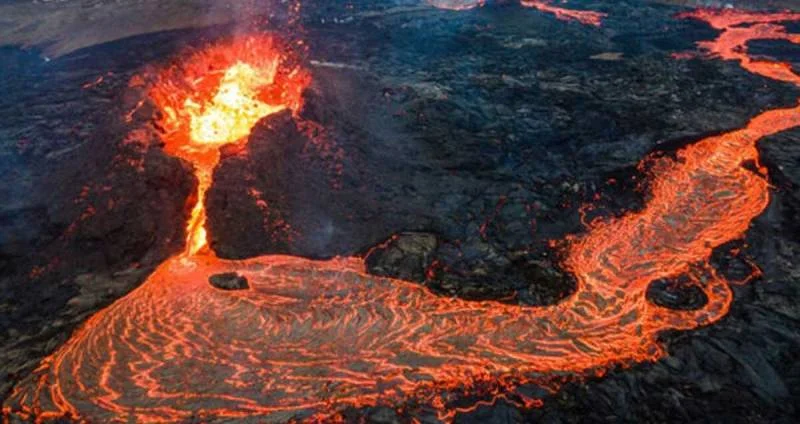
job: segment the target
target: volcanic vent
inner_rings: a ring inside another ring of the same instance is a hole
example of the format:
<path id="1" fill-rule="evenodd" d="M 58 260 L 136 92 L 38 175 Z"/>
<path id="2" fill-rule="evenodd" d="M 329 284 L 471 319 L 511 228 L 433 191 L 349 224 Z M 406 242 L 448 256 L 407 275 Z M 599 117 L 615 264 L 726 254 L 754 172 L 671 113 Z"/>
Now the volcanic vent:
<path id="1" fill-rule="evenodd" d="M 577 279 L 577 291 L 556 305 L 538 307 L 440 296 L 420 284 L 370 275 L 361 257 L 339 258 L 323 261 L 274 254 L 236 261 L 218 258 L 207 243 L 205 197 L 220 159 L 220 147 L 243 146 L 256 123 L 284 110 L 299 115 L 312 75 L 285 43 L 267 34 L 233 36 L 178 55 L 172 62 L 150 74 L 136 76 L 129 84 L 145 87 L 157 107 L 165 152 L 191 163 L 198 184 L 186 230 L 185 250 L 160 265 L 142 286 L 95 315 L 30 376 L 17 385 L 4 406 L 4 414 L 25 419 L 70 419 L 94 422 L 169 422 L 244 419 L 272 422 L 295 420 L 340 421 L 348 408 L 385 407 L 401 412 L 406 404 L 419 405 L 441 421 L 501 400 L 521 408 L 540 407 L 546 394 L 557 392 L 567 379 L 603 374 L 615 366 L 659 360 L 667 354 L 660 335 L 667 330 L 689 330 L 715 323 L 728 313 L 734 297 L 730 282 L 709 263 L 714 249 L 741 238 L 769 203 L 769 181 L 755 144 L 762 138 L 800 126 L 800 106 L 763 111 L 739 129 L 705 137 L 669 155 L 645 157 L 649 191 L 642 208 L 591 222 L 583 233 L 565 237 L 562 266 Z M 763 38 L 799 42 L 780 22 L 800 20 L 798 14 L 769 14 L 703 10 L 686 13 L 678 18 L 705 21 L 722 32 L 718 39 L 700 44 L 701 50 L 724 60 L 735 60 L 750 73 L 800 86 L 800 80 L 789 64 L 753 58 L 747 51 L 749 41 Z M 703 293 L 707 301 L 693 310 L 669 310 L 650 301 L 646 295 L 651 282 L 680 278 Z M 605 14 L 562 10 L 547 2 L 525 1 L 521 4 L 597 30 Z M 223 274 L 243 279 L 242 290 L 225 291 L 208 284 L 209 277 Z M 537 385 L 539 393 L 519 389 L 522 385 Z"/>
<path id="2" fill-rule="evenodd" d="M 207 245 L 206 232 L 205 194 L 212 182 L 212 173 L 219 161 L 219 148 L 224 145 L 245 142 L 253 126 L 262 118 L 285 109 L 296 111 L 302 106 L 302 93 L 309 82 L 309 75 L 286 54 L 288 50 L 272 37 L 257 35 L 236 37 L 230 40 L 220 42 L 203 50 L 189 53 L 157 75 L 151 94 L 162 115 L 160 124 L 164 131 L 165 152 L 193 163 L 198 184 L 197 198 L 187 228 L 187 253 L 195 254 Z"/>

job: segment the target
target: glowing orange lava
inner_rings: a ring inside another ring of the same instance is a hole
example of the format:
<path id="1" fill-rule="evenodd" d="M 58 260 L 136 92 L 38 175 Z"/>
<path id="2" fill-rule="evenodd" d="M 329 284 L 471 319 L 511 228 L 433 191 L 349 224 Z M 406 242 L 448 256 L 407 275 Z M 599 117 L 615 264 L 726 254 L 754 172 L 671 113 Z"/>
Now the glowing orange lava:
<path id="1" fill-rule="evenodd" d="M 785 40 L 793 43 L 800 44 L 800 34 L 789 34 L 780 22 L 800 20 L 800 13 L 787 12 L 783 13 L 765 14 L 749 13 L 727 9 L 720 11 L 705 9 L 701 9 L 678 15 L 683 18 L 695 19 L 707 22 L 716 29 L 724 31 L 717 40 L 699 43 L 700 47 L 713 55 L 726 60 L 738 60 L 742 67 L 750 72 L 773 79 L 800 85 L 800 76 L 793 71 L 790 64 L 757 58 L 753 58 L 748 52 L 747 42 L 754 39 L 771 40 Z"/>
<path id="2" fill-rule="evenodd" d="M 571 238 L 564 265 L 576 275 L 578 291 L 558 305 L 537 308 L 441 297 L 416 284 L 368 275 L 360 258 L 319 261 L 270 255 L 241 261 L 220 260 L 208 249 L 195 253 L 192 248 L 162 264 L 141 287 L 94 316 L 28 378 L 18 384 L 4 407 L 22 417 L 54 418 L 66 416 L 96 422 L 162 422 L 246 418 L 264 422 L 332 418 L 345 407 L 383 404 L 398 407 L 416 398 L 438 409 L 442 420 L 451 420 L 457 412 L 476 407 L 454 407 L 454 389 L 533 406 L 538 402 L 513 391 L 522 382 L 539 382 L 555 391 L 559 375 L 597 374 L 613 365 L 658 359 L 665 354 L 657 334 L 668 329 L 686 330 L 713 323 L 726 314 L 733 298 L 729 283 L 707 263 L 713 248 L 742 237 L 770 200 L 765 168 L 758 165 L 757 141 L 766 136 L 800 126 L 800 107 L 765 111 L 741 129 L 701 140 L 678 151 L 677 158 L 648 159 L 652 176 L 651 191 L 642 210 L 591 224 L 586 234 Z M 695 311 L 670 310 L 650 303 L 644 295 L 651 281 L 684 275 L 705 292 L 709 303 Z M 197 112 L 178 107 L 165 120 L 188 135 L 193 128 L 191 119 L 225 107 L 216 96 L 236 58 L 222 67 Z M 739 50 L 747 40 L 760 38 L 759 24 L 774 15 L 744 14 L 743 26 L 727 27 L 717 41 L 702 45 L 712 51 Z M 206 283 L 210 274 L 235 271 L 250 279 L 250 291 L 222 292 Z M 177 156 L 193 158 L 196 151 L 207 152 L 204 142 L 186 139 L 180 144 L 167 136 L 167 148 Z M 737 36 L 741 47 L 725 46 L 727 30 L 742 35 L 742 28 L 752 28 L 749 38 Z M 716 17 L 735 12 L 701 12 L 691 16 L 716 23 Z M 178 103 L 163 103 L 184 105 L 187 94 L 177 94 Z M 264 105 L 288 104 L 261 99 Z M 769 77 L 776 75 L 767 69 L 759 74 Z M 247 83 L 236 89 L 246 91 L 253 86 Z M 194 161 L 199 170 L 208 165 Z"/>
<path id="3" fill-rule="evenodd" d="M 256 123 L 264 117 L 288 108 L 296 112 L 302 106 L 302 92 L 309 83 L 309 75 L 300 68 L 289 63 L 284 49 L 275 39 L 265 36 L 238 37 L 194 53 L 187 58 L 162 71 L 150 95 L 163 114 L 160 124 L 165 131 L 165 151 L 193 164 L 198 182 L 197 196 L 187 227 L 187 253 L 194 254 L 207 245 L 205 225 L 206 215 L 204 204 L 205 194 L 212 181 L 212 173 L 219 160 L 219 147 L 224 144 L 237 143 L 244 141 Z"/>
<path id="4" fill-rule="evenodd" d="M 586 25 L 601 26 L 603 20 L 607 15 L 599 12 L 575 10 L 554 6 L 552 0 L 520 0 L 521 6 L 534 8 L 543 12 L 551 13 L 555 15 L 557 19 L 569 21 L 576 21 Z"/>
<path id="5" fill-rule="evenodd" d="M 520 4 L 524 7 L 534 8 L 543 12 L 554 14 L 557 19 L 568 21 L 576 21 L 586 25 L 601 26 L 603 20 L 607 15 L 599 12 L 576 10 L 555 6 L 551 0 L 520 0 Z M 427 0 L 428 3 L 437 8 L 451 10 L 470 10 L 478 7 L 482 7 L 486 4 L 486 0 Z M 566 4 L 566 1 L 561 2 Z"/>

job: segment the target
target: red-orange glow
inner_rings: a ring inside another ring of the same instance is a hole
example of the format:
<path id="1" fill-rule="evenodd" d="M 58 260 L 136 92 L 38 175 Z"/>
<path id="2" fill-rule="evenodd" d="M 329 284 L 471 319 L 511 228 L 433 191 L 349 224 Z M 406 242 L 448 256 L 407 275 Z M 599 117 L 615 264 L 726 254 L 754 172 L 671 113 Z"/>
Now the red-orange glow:
<path id="1" fill-rule="evenodd" d="M 748 52 L 747 42 L 754 39 L 771 40 L 784 40 L 794 43 L 800 44 L 800 34 L 791 34 L 786 32 L 786 28 L 779 22 L 800 20 L 800 13 L 784 12 L 786 13 L 764 14 L 742 12 L 729 9 L 719 10 L 701 9 L 678 15 L 681 17 L 701 20 L 707 22 L 713 27 L 723 31 L 719 38 L 713 41 L 699 43 L 700 47 L 713 55 L 725 60 L 738 60 L 742 67 L 750 72 L 774 79 L 800 85 L 800 76 L 794 73 L 790 64 L 754 58 Z"/>
<path id="2" fill-rule="evenodd" d="M 585 234 L 569 238 L 564 265 L 578 280 L 577 292 L 558 305 L 538 308 L 439 297 L 418 284 L 367 275 L 361 258 L 314 261 L 294 257 L 268 256 L 230 262 L 216 258 L 211 251 L 175 256 L 160 266 L 141 287 L 94 316 L 12 393 L 4 408 L 23 417 L 55 418 L 67 415 L 93 422 L 174 422 L 191 419 L 248 418 L 260 422 L 282 422 L 292 419 L 330 419 L 346 406 L 397 405 L 416 398 L 439 410 L 441 420 L 449 421 L 457 414 L 502 399 L 530 408 L 541 402 L 513 392 L 521 382 L 535 382 L 556 391 L 564 375 L 601 375 L 609 366 L 660 359 L 665 353 L 657 334 L 668 329 L 686 330 L 713 323 L 725 315 L 733 298 L 729 283 L 707 263 L 713 249 L 741 237 L 769 202 L 768 170 L 760 165 L 756 143 L 765 136 L 800 126 L 799 106 L 763 112 L 741 129 L 701 140 L 678 151 L 677 158 L 646 158 L 652 187 L 644 207 L 621 217 L 592 222 Z M 644 295 L 651 281 L 685 275 L 706 293 L 709 303 L 695 311 L 674 311 L 650 303 Z M 224 293 L 206 283 L 210 274 L 235 271 L 249 278 L 251 290 Z M 453 406 L 459 390 L 488 398 L 469 407 Z M 725 43 L 725 32 L 717 42 Z"/>
<path id="3" fill-rule="evenodd" d="M 555 15 L 557 19 L 568 21 L 576 21 L 586 25 L 601 26 L 603 18 L 607 16 L 605 13 L 568 9 L 552 5 L 552 0 L 520 0 L 521 6 L 534 8 L 543 12 L 551 13 Z"/>
<path id="4" fill-rule="evenodd" d="M 562 7 L 554 6 L 552 0 L 520 0 L 520 4 L 524 7 L 534 8 L 540 11 L 554 14 L 557 19 L 568 21 L 576 21 L 586 25 L 599 26 L 602 24 L 602 19 L 608 15 L 598 12 L 567 9 Z M 467 10 L 479 7 L 483 7 L 487 2 L 484 0 L 427 0 L 428 3 L 435 7 L 450 10 Z"/>
<path id="5" fill-rule="evenodd" d="M 247 136 L 255 123 L 263 117 L 281 110 L 285 109 L 285 105 L 269 105 L 257 98 L 257 90 L 261 87 L 265 87 L 273 84 L 278 61 L 272 63 L 271 68 L 259 70 L 246 63 L 238 62 L 226 69 L 217 90 L 210 102 L 205 105 L 196 104 L 187 99 L 184 108 L 190 115 L 190 139 L 196 143 L 209 144 L 224 144 L 234 142 Z"/>
<path id="6" fill-rule="evenodd" d="M 187 57 L 160 72 L 151 92 L 151 97 L 162 113 L 161 126 L 165 131 L 165 151 L 193 163 L 198 183 L 196 199 L 187 228 L 186 252 L 190 254 L 197 252 L 207 245 L 205 225 L 206 215 L 204 204 L 205 194 L 212 181 L 212 173 L 219 160 L 219 147 L 225 144 L 243 142 L 257 122 L 264 117 L 288 108 L 296 112 L 302 105 L 302 92 L 309 83 L 309 75 L 295 65 L 291 65 L 283 49 L 275 39 L 265 36 L 250 36 L 235 38 L 186 55 Z"/>

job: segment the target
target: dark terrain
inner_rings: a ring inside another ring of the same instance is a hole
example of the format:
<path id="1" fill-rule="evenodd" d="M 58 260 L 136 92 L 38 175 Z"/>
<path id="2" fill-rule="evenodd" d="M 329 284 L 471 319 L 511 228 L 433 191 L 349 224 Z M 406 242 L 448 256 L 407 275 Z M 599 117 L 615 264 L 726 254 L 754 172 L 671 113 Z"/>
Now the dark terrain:
<path id="1" fill-rule="evenodd" d="M 223 258 L 244 258 L 272 252 L 314 257 L 365 255 L 371 272 L 418 281 L 445 295 L 539 305 L 554 303 L 571 292 L 572 279 L 559 268 L 558 252 L 550 242 L 582 231 L 579 208 L 589 202 L 598 207 L 591 214 L 616 214 L 639 207 L 647 191 L 636 187 L 647 178 L 636 165 L 651 152 L 671 151 L 706 135 L 741 127 L 761 110 L 795 105 L 800 90 L 747 73 L 734 63 L 703 59 L 676 60 L 670 54 L 695 50 L 695 41 L 711 39 L 717 34 L 705 24 L 673 19 L 679 7 L 635 2 L 575 2 L 610 14 L 601 29 L 558 20 L 549 15 L 505 4 L 460 13 L 424 8 L 390 9 L 384 2 L 355 1 L 352 9 L 307 5 L 302 19 L 314 81 L 299 120 L 284 114 L 266 118 L 253 130 L 244 156 L 225 150 L 207 201 L 211 247 Z M 0 204 L 0 400 L 88 316 L 136 287 L 155 266 L 182 247 L 184 225 L 195 184 L 188 165 L 161 152 L 151 104 L 135 107 L 145 94 L 127 85 L 133 75 L 183 49 L 237 29 L 227 26 L 137 36 L 81 49 L 47 62 L 38 50 L 0 47 L 0 123 L 0 195 L 6 200 Z M 729 315 L 716 325 L 691 332 L 664 334 L 670 354 L 665 360 L 614 370 L 602 378 L 570 383 L 536 410 L 521 410 L 502 402 L 457 417 L 456 422 L 796 422 L 800 397 L 800 269 L 800 129 L 764 139 L 759 146 L 775 187 L 770 208 L 755 222 L 746 239 L 718 250 L 713 262 L 731 279 L 744 279 L 757 263 L 764 276 L 734 288 L 736 298 Z M 800 51 L 787 43 L 758 42 L 752 50 L 800 66 Z M 698 300 L 663 283 L 654 287 L 651 296 L 675 307 L 689 307 Z M 348 411 L 348 417 L 368 416 L 370 422 L 406 421 L 391 410 Z M 145 132 L 151 144 L 125 142 L 132 131 Z M 311 123 L 320 127 L 310 138 Z"/>

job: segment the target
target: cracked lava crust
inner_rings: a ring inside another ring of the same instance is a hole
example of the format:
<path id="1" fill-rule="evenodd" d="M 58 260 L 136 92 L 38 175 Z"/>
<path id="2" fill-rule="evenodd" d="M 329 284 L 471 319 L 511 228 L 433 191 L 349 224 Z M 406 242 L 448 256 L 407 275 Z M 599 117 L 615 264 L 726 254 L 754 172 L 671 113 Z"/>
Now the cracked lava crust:
<path id="1" fill-rule="evenodd" d="M 617 218 L 594 220 L 584 233 L 567 238 L 563 265 L 577 280 L 577 292 L 555 306 L 525 307 L 489 301 L 475 302 L 438 296 L 418 284 L 369 275 L 359 257 L 317 261 L 285 256 L 268 256 L 236 261 L 218 259 L 206 244 L 204 195 L 211 183 L 221 144 L 244 143 L 251 128 L 259 119 L 281 110 L 297 111 L 302 105 L 302 92 L 312 78 L 273 36 L 255 35 L 232 38 L 184 55 L 159 73 L 150 94 L 161 110 L 166 152 L 192 162 L 199 185 L 184 252 L 163 263 L 142 286 L 91 318 L 31 376 L 18 385 L 4 406 L 5 414 L 45 419 L 63 417 L 98 422 L 124 421 L 165 422 L 191 418 L 255 417 L 266 422 L 294 419 L 334 419 L 344 408 L 377 405 L 397 406 L 412 397 L 432 406 L 446 422 L 458 411 L 476 407 L 454 405 L 452 391 L 472 391 L 491 401 L 500 397 L 531 408 L 542 402 L 513 391 L 520 384 L 534 382 L 555 392 L 564 376 L 600 374 L 614 365 L 657 360 L 666 354 L 656 337 L 664 330 L 687 330 L 711 324 L 725 315 L 733 298 L 730 284 L 708 264 L 713 249 L 742 236 L 770 202 L 767 169 L 760 165 L 756 143 L 762 138 L 800 125 L 800 107 L 764 111 L 743 128 L 703 139 L 678 151 L 676 157 L 644 158 L 652 182 L 645 207 Z M 716 40 L 699 45 L 716 59 L 738 61 L 747 71 L 800 86 L 800 78 L 788 65 L 750 57 L 746 42 L 757 39 L 781 39 L 800 44 L 800 36 L 787 33 L 780 22 L 800 19 L 800 15 L 698 10 L 679 17 L 704 21 L 722 32 Z M 704 292 L 709 301 L 698 310 L 680 311 L 658 306 L 646 299 L 646 289 L 652 281 L 683 276 Z M 210 287 L 207 277 L 224 272 L 235 272 L 249 279 L 250 290 L 227 292 Z M 545 2 L 525 2 L 535 7 L 552 8 Z"/>

